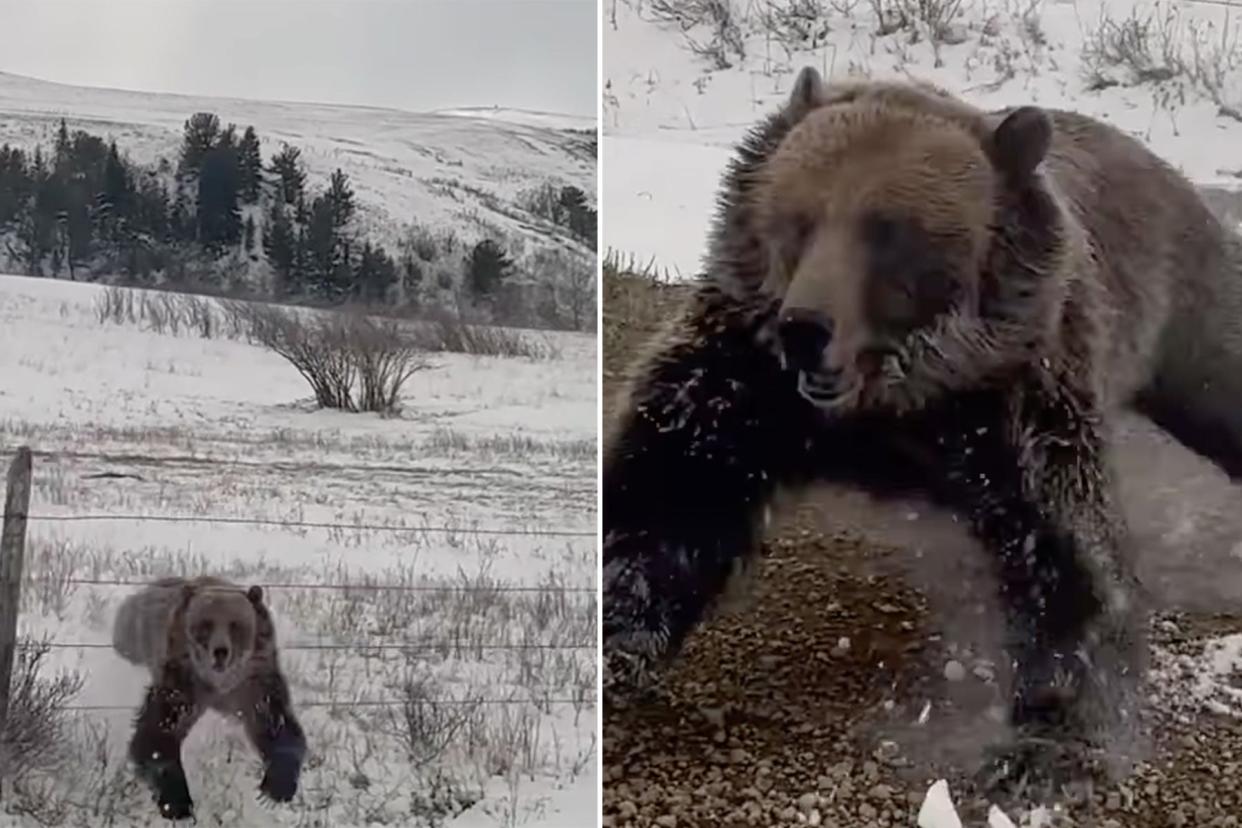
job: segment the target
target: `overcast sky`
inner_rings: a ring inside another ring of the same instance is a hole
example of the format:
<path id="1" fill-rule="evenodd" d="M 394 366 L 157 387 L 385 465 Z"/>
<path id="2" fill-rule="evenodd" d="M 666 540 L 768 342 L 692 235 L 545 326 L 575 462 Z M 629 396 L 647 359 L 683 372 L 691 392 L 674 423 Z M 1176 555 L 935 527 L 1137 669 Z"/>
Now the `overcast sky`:
<path id="1" fill-rule="evenodd" d="M 0 0 L 0 70 L 66 83 L 202 95 L 385 106 L 421 110 L 461 106 L 503 106 L 594 116 L 597 97 L 597 0 Z"/>

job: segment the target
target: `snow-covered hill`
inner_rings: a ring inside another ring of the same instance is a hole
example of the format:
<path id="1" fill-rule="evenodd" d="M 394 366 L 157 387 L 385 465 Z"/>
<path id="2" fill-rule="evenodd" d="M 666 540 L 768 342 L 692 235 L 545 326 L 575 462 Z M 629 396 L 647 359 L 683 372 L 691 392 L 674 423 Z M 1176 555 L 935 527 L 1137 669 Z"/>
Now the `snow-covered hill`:
<path id="1" fill-rule="evenodd" d="M 0 143 L 50 146 L 59 121 L 115 140 L 136 162 L 153 163 L 164 157 L 174 164 L 185 120 L 197 111 L 214 112 L 224 124 L 253 125 L 260 135 L 265 162 L 285 141 L 301 148 L 312 188 L 322 188 L 338 166 L 351 177 L 359 206 L 359 229 L 390 247 L 410 221 L 435 229 L 448 227 L 469 242 L 495 227 L 531 252 L 547 246 L 586 249 L 562 230 L 520 208 L 518 194 L 546 183 L 577 186 L 594 201 L 596 174 L 594 135 L 583 133 L 595 124 L 553 114 L 463 110 L 452 113 L 415 113 L 389 109 L 156 94 L 63 85 L 0 72 Z"/>

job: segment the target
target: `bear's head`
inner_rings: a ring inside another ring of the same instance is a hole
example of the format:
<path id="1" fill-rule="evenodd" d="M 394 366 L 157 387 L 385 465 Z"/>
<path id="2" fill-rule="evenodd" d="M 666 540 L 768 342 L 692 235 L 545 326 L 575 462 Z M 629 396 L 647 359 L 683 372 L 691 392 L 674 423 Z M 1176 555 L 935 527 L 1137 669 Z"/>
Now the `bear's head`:
<path id="1" fill-rule="evenodd" d="M 877 83 L 872 94 L 862 85 L 834 98 L 813 73 L 800 79 L 794 96 L 823 102 L 809 110 L 755 172 L 751 194 L 755 227 L 768 266 L 760 290 L 776 301 L 775 344 L 786 369 L 796 372 L 801 394 L 822 410 L 836 412 L 879 408 L 901 412 L 921 407 L 939 394 L 973 385 L 1012 361 L 1028 357 L 1030 343 L 1046 336 L 1059 302 L 1055 277 L 1066 254 L 1064 211 L 1039 169 L 1052 143 L 1052 123 L 1044 111 L 1028 106 L 1003 115 L 987 115 L 928 88 Z"/>
<path id="2" fill-rule="evenodd" d="M 209 586 L 195 588 L 187 585 L 185 607 L 182 616 L 191 665 L 196 676 L 218 692 L 224 692 L 236 686 L 246 677 L 255 648 L 262 611 L 262 589 L 256 585 L 244 592 L 236 588 Z"/>

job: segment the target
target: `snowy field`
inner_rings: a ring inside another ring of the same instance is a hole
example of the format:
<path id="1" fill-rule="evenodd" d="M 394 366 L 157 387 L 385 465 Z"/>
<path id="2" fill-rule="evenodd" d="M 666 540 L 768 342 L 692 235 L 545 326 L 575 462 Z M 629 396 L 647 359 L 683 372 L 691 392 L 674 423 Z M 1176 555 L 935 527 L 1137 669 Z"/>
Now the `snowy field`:
<path id="1" fill-rule="evenodd" d="M 62 117 L 71 129 L 83 129 L 115 141 L 135 161 L 149 165 L 164 157 L 174 164 L 185 121 L 197 111 L 214 112 L 223 124 L 253 125 L 261 137 L 263 159 L 270 159 L 284 141 L 301 148 L 312 189 L 323 188 L 336 167 L 349 174 L 359 207 L 358 228 L 391 249 L 408 222 L 435 229 L 450 227 L 471 243 L 493 225 L 536 248 L 569 244 L 563 231 L 522 210 L 514 201 L 521 192 L 550 183 L 577 186 L 593 201 L 596 189 L 596 163 L 591 138 L 580 131 L 594 129 L 594 123 L 567 116 L 509 110 L 458 110 L 440 113 L 414 113 L 389 109 L 286 102 L 266 102 L 75 87 L 0 72 L 0 144 L 50 146 Z"/>
<path id="2" fill-rule="evenodd" d="M 1242 192 L 1242 5 L 1211 2 L 1138 3 L 1133 0 L 1019 0 L 944 2 L 772 0 L 717 2 L 606 0 L 604 21 L 603 194 L 604 248 L 623 266 L 676 279 L 697 273 L 714 211 L 717 185 L 734 145 L 754 123 L 783 104 L 796 72 L 805 65 L 816 66 L 828 81 L 860 77 L 927 79 L 987 109 L 1022 104 L 1072 109 L 1110 121 L 1142 139 L 1195 182 L 1219 193 Z M 1235 681 L 1242 663 L 1236 635 L 1209 643 L 1202 657 L 1159 656 L 1165 693 L 1180 695 L 1188 710 L 1203 706 L 1234 717 L 1242 714 L 1242 697 Z M 930 791 L 917 823 L 922 828 L 961 826 L 943 782 Z M 909 25 L 882 32 L 877 12 L 895 16 L 905 10 Z M 1046 824 L 1046 812 L 1023 814 L 1023 826 Z M 999 810 L 991 814 L 989 826 L 1013 825 Z"/>
<path id="3" fill-rule="evenodd" d="M 4 793 L 0 825 L 160 825 L 150 795 L 136 783 L 123 755 L 147 676 L 110 650 L 111 620 L 118 603 L 139 583 L 170 573 L 225 575 L 244 584 L 263 584 L 276 619 L 282 662 L 312 750 L 298 796 L 289 807 L 262 806 L 256 799 L 260 767 L 239 729 L 208 713 L 188 739 L 183 753 L 199 824 L 232 826 L 491 825 L 569 826 L 590 825 L 596 809 L 595 596 L 596 338 L 582 335 L 529 333 L 548 345 L 548 358 L 495 358 L 441 353 L 406 386 L 400 416 L 315 411 L 306 383 L 281 358 L 242 341 L 154 332 L 141 326 L 100 321 L 96 311 L 107 290 L 99 286 L 0 276 L 0 457 L 6 467 L 15 447 L 28 444 L 36 454 L 20 632 L 51 644 L 45 675 L 67 670 L 81 678 L 63 754 Z"/>
<path id="4" fill-rule="evenodd" d="M 901 2 L 731 1 L 744 56 L 726 48 L 722 57 L 732 66 L 720 70 L 709 52 L 717 39 L 710 24 L 688 28 L 658 20 L 650 0 L 605 0 L 602 164 L 605 171 L 602 204 L 605 248 L 674 275 L 697 271 L 721 173 L 734 144 L 752 124 L 782 104 L 798 69 L 812 64 L 830 81 L 860 76 L 927 79 L 989 109 L 1026 103 L 1072 109 L 1104 119 L 1140 137 L 1197 183 L 1240 190 L 1242 181 L 1242 7 L 1206 2 L 1144 3 L 1134 0 L 1057 2 L 1053 0 L 963 0 L 946 36 L 952 43 L 933 44 L 923 31 L 913 43 L 910 29 L 880 37 L 873 8 L 899 9 Z M 1130 64 L 1092 57 L 1097 52 L 1126 51 L 1126 38 L 1142 40 L 1147 50 Z M 1175 75 L 1162 83 L 1132 83 L 1134 72 Z M 818 37 L 818 46 L 799 36 L 805 27 Z M 1234 114 L 1222 115 L 1220 97 Z M 804 22 L 809 9 L 818 25 Z M 955 5 L 929 1 L 927 8 Z"/>

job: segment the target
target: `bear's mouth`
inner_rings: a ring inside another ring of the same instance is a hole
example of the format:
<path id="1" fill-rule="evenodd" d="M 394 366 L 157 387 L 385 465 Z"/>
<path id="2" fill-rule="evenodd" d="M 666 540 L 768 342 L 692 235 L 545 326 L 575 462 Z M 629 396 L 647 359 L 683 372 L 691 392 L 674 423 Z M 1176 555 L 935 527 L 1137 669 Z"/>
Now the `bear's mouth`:
<path id="1" fill-rule="evenodd" d="M 849 398 L 855 394 L 856 383 L 842 384 L 840 373 L 824 373 L 799 370 L 797 374 L 799 394 L 817 407 L 824 409 L 838 408 L 847 403 Z"/>
<path id="2" fill-rule="evenodd" d="M 863 372 L 851 372 L 831 371 L 811 371 L 801 370 L 797 372 L 799 394 L 821 410 L 835 410 L 869 401 L 879 403 L 884 399 L 884 392 L 903 382 L 907 377 L 906 359 L 903 352 L 892 351 L 885 354 L 875 364 L 874 369 Z"/>

